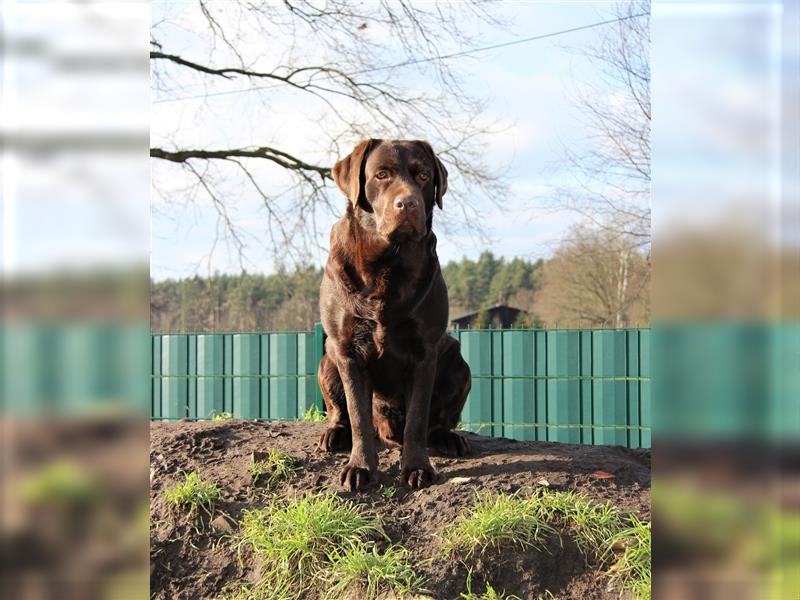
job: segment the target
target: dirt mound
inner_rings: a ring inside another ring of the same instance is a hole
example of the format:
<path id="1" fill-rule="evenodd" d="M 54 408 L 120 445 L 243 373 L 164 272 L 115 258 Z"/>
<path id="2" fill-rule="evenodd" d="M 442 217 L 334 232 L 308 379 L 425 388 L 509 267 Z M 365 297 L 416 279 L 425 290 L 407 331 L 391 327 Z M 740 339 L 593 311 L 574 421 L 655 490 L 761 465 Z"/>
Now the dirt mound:
<path id="1" fill-rule="evenodd" d="M 314 423 L 271 423 L 230 420 L 223 421 L 151 423 L 151 597 L 160 599 L 217 598 L 238 585 L 257 582 L 260 568 L 248 555 L 236 553 L 235 535 L 243 510 L 264 506 L 272 496 L 294 499 L 310 492 L 335 492 L 364 506 L 365 510 L 380 517 L 391 540 L 408 548 L 427 582 L 425 588 L 434 598 L 457 598 L 466 588 L 468 566 L 473 568 L 473 591 L 482 591 L 484 582 L 523 598 L 534 598 L 548 591 L 558 599 L 619 598 L 619 592 L 606 590 L 608 579 L 600 568 L 590 568 L 574 544 L 567 542 L 542 552 L 511 548 L 472 560 L 469 565 L 456 558 L 443 558 L 437 534 L 471 506 L 477 492 L 487 491 L 513 493 L 523 488 L 546 487 L 550 490 L 579 491 L 595 501 L 608 503 L 650 521 L 650 451 L 607 446 L 581 446 L 555 443 L 525 442 L 467 434 L 474 453 L 465 459 L 436 457 L 432 460 L 442 476 L 439 484 L 413 492 L 400 486 L 399 449 L 381 449 L 379 457 L 380 472 L 378 484 L 365 493 L 346 494 L 339 485 L 338 473 L 347 455 L 319 453 L 315 446 L 325 424 Z M 193 470 L 218 484 L 222 492 L 214 513 L 228 515 L 212 524 L 191 522 L 170 513 L 163 493 Z M 302 468 L 287 481 L 267 491 L 253 487 L 250 469 L 253 453 L 273 448 L 282 450 L 302 460 Z"/>

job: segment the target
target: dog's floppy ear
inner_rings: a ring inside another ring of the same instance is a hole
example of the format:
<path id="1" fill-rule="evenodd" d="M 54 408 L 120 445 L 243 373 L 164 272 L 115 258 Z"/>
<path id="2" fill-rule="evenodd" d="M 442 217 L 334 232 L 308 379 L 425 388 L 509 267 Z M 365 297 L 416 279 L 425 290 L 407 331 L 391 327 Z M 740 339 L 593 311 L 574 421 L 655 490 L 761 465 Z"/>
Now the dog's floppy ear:
<path id="1" fill-rule="evenodd" d="M 381 141 L 376 139 L 360 141 L 349 155 L 334 165 L 332 172 L 334 181 L 342 192 L 350 201 L 354 207 L 359 205 L 366 210 L 371 212 L 371 207 L 366 199 L 364 189 L 365 182 L 364 167 L 369 152 Z"/>
<path id="2" fill-rule="evenodd" d="M 433 150 L 432 146 L 426 141 L 421 141 L 419 142 L 430 155 L 434 163 L 434 172 L 435 200 L 439 208 L 443 209 L 442 198 L 445 194 L 447 190 L 448 172 Z"/>

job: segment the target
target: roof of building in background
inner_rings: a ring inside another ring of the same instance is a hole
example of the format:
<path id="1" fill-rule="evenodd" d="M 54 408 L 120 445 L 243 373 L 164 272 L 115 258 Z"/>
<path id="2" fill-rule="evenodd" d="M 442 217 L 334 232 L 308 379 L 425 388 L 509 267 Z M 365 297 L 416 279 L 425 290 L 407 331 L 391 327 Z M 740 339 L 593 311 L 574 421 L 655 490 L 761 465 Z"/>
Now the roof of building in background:
<path id="1" fill-rule="evenodd" d="M 449 320 L 453 321 L 457 321 L 462 320 L 469 317 L 475 316 L 483 310 L 489 313 L 499 310 L 504 309 L 519 312 L 528 313 L 525 310 L 504 304 L 496 304 L 491 306 L 482 308 L 478 310 L 467 313 L 462 314 L 456 317 L 453 317 Z"/>

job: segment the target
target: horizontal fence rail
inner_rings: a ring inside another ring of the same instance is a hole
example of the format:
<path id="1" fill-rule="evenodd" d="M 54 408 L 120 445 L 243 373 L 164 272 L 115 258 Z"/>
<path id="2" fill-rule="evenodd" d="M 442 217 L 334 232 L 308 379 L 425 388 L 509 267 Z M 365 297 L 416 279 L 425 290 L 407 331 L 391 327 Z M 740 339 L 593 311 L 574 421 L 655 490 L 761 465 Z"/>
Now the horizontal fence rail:
<path id="1" fill-rule="evenodd" d="M 651 446 L 650 331 L 646 329 L 514 330 L 457 330 L 450 333 L 461 343 L 461 353 L 472 370 L 473 386 L 462 414 L 461 429 L 498 437 L 586 444 L 616 444 L 634 448 Z M 245 419 L 298 419 L 312 406 L 323 407 L 315 371 L 324 351 L 324 334 L 319 323 L 313 331 L 209 334 L 152 334 L 151 418 L 155 420 L 206 419 L 222 413 Z"/>

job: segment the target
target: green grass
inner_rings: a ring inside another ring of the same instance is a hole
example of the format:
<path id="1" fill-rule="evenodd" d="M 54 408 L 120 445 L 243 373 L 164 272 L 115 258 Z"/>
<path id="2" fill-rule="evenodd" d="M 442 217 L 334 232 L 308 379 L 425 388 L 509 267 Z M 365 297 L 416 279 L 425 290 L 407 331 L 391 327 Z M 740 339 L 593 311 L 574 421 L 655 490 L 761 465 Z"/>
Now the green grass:
<path id="1" fill-rule="evenodd" d="M 487 581 L 485 591 L 479 595 L 472 591 L 472 569 L 470 569 L 467 574 L 466 587 L 466 591 L 461 593 L 459 597 L 463 600 L 521 600 L 518 596 L 512 595 L 507 595 L 503 592 L 497 592 Z"/>
<path id="2" fill-rule="evenodd" d="M 441 533 L 444 554 L 452 554 L 459 550 L 466 557 L 482 553 L 487 549 L 510 545 L 543 550 L 548 541 L 569 539 L 573 540 L 589 565 L 606 569 L 611 583 L 621 591 L 627 591 L 640 600 L 650 600 L 651 561 L 650 546 L 650 523 L 644 524 L 634 515 L 625 514 L 610 504 L 594 502 L 580 493 L 544 490 L 539 488 L 526 496 L 520 494 L 486 494 L 477 496 L 471 508 Z M 468 577 L 467 593 L 461 595 L 468 600 L 489 600 L 504 598 L 488 586 L 482 597 L 471 593 L 471 582 Z M 621 548 L 621 554 L 613 552 Z"/>
<path id="3" fill-rule="evenodd" d="M 613 585 L 623 591 L 629 591 L 638 600 L 649 600 L 651 580 L 651 528 L 649 523 L 642 523 L 636 515 L 624 513 L 609 503 L 596 503 L 580 493 L 538 490 L 530 497 L 543 507 L 543 512 L 552 515 L 556 524 L 564 533 L 572 538 L 590 565 L 604 567 L 613 562 L 607 573 Z M 613 550 L 618 547 L 624 548 L 621 556 L 616 556 Z"/>
<path id="4" fill-rule="evenodd" d="M 302 461 L 284 452 L 274 449 L 270 449 L 263 460 L 258 460 L 252 463 L 249 469 L 254 485 L 265 485 L 269 487 L 287 479 L 302 468 Z"/>
<path id="5" fill-rule="evenodd" d="M 337 548 L 353 547 L 363 540 L 384 535 L 380 521 L 375 517 L 366 516 L 351 502 L 341 500 L 337 495 L 310 495 L 285 505 L 276 500 L 261 510 L 245 511 L 243 518 L 241 544 L 252 548 L 266 563 L 292 568 L 313 569 L 315 562 L 326 559 L 327 553 Z"/>
<path id="6" fill-rule="evenodd" d="M 213 513 L 214 504 L 220 496 L 221 491 L 215 483 L 203 480 L 197 471 L 189 473 L 184 473 L 184 481 L 166 491 L 165 496 L 167 502 L 171 509 L 178 509 L 186 511 L 188 517 L 198 516 L 202 510 L 210 517 Z"/>
<path id="7" fill-rule="evenodd" d="M 597 503 L 583 495 L 575 492 L 549 491 L 537 489 L 527 501 L 538 510 L 541 516 L 557 526 L 573 538 L 580 551 L 591 562 L 602 563 L 609 557 L 615 536 L 625 527 L 623 515 L 616 507 L 606 503 Z"/>
<path id="8" fill-rule="evenodd" d="M 211 421 L 220 421 L 229 420 L 233 418 L 232 413 L 228 412 L 212 412 L 211 417 Z"/>
<path id="9" fill-rule="evenodd" d="M 390 500 L 395 497 L 397 493 L 397 489 L 393 486 L 388 486 L 381 484 L 378 490 L 379 494 L 385 499 Z"/>
<path id="10" fill-rule="evenodd" d="M 402 596 L 419 590 L 424 585 L 424 579 L 418 576 L 408 559 L 408 551 L 400 546 L 390 546 L 380 553 L 374 544 L 368 543 L 340 549 L 327 554 L 331 564 L 329 575 L 331 585 L 326 592 L 325 598 L 358 598 L 368 600 L 373 600 L 390 591 Z"/>
<path id="11" fill-rule="evenodd" d="M 641 600 L 649 600 L 651 596 L 651 524 L 641 522 L 634 514 L 629 517 L 630 526 L 618 532 L 611 541 L 615 544 L 621 544 L 624 548 L 623 553 L 609 570 L 612 583 L 616 584 L 622 591 L 629 591 L 637 598 Z"/>
<path id="12" fill-rule="evenodd" d="M 365 514 L 356 504 L 332 495 L 311 495 L 289 502 L 274 499 L 266 508 L 244 512 L 237 545 L 240 555 L 245 548 L 251 550 L 259 560 L 262 578 L 256 585 L 243 586 L 227 596 L 232 600 L 290 600 L 303 597 L 312 590 L 327 598 L 361 598 L 373 600 L 388 592 L 403 595 L 419 590 L 424 582 L 416 573 L 405 549 L 400 546 L 392 546 L 380 551 L 375 540 L 388 540 L 379 518 Z"/>
<path id="13" fill-rule="evenodd" d="M 343 555 L 355 552 L 373 539 L 386 537 L 379 518 L 365 515 L 353 502 L 341 500 L 337 495 L 311 495 L 288 503 L 275 500 L 265 508 L 245 512 L 241 524 L 241 532 L 238 546 L 240 554 L 243 548 L 250 548 L 261 561 L 263 578 L 260 584 L 250 589 L 248 598 L 270 599 L 275 598 L 287 599 L 300 597 L 307 591 L 327 578 L 332 561 Z"/>
<path id="14" fill-rule="evenodd" d="M 310 406 L 305 412 L 299 421 L 306 422 L 324 422 L 327 418 L 326 413 L 322 411 L 315 406 Z"/>
<path id="15" fill-rule="evenodd" d="M 515 545 L 525 548 L 534 548 L 542 550 L 550 539 L 558 538 L 558 532 L 547 521 L 531 501 L 516 494 L 507 495 L 501 493 L 496 495 L 488 494 L 478 495 L 466 515 L 461 515 L 443 533 L 443 550 L 448 556 L 459 550 L 468 557 L 476 553 L 481 553 L 489 547 L 500 547 L 506 545 Z"/>
<path id="16" fill-rule="evenodd" d="M 87 475 L 75 464 L 63 461 L 50 464 L 21 482 L 20 487 L 21 496 L 25 501 L 35 504 L 45 504 L 58 505 L 66 507 L 77 507 L 91 505 L 100 497 L 100 489 L 96 482 Z"/>

